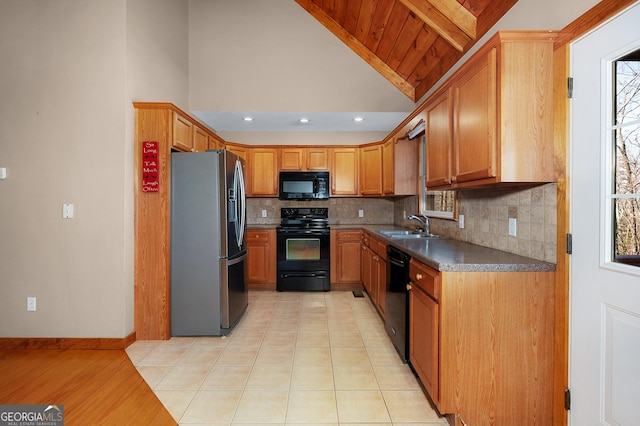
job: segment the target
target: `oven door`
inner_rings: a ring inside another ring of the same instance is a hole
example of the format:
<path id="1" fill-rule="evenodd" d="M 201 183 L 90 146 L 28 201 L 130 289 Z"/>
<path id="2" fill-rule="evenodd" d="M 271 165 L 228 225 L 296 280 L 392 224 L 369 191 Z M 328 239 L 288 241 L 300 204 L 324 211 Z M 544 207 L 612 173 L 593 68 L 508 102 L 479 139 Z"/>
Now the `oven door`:
<path id="1" fill-rule="evenodd" d="M 312 229 L 278 228 L 277 233 L 277 291 L 328 291 L 330 287 L 330 238 L 329 229 Z"/>

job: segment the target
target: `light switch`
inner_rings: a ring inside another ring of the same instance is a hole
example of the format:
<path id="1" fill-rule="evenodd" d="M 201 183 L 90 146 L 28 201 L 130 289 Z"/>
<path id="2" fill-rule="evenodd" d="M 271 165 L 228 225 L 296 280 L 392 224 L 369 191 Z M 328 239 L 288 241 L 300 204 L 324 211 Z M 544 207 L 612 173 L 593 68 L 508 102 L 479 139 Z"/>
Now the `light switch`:
<path id="1" fill-rule="evenodd" d="M 72 219 L 74 216 L 74 205 L 69 203 L 65 203 L 64 205 L 63 203 L 63 210 L 62 217 L 66 219 Z"/>
<path id="2" fill-rule="evenodd" d="M 363 210 L 359 210 L 358 213 L 358 217 L 362 218 L 363 216 L 364 218 L 364 212 Z"/>
<path id="3" fill-rule="evenodd" d="M 261 214 L 262 218 L 266 218 L 267 216 L 267 210 L 263 209 L 261 212 Z"/>
<path id="4" fill-rule="evenodd" d="M 460 229 L 464 229 L 464 215 L 460 214 L 458 216 L 458 225 Z"/>
<path id="5" fill-rule="evenodd" d="M 0 179 L 6 179 L 7 177 L 7 168 L 5 167 L 0 167 Z"/>
<path id="6" fill-rule="evenodd" d="M 517 234 L 517 219 L 515 218 L 509 218 L 509 231 L 508 229 L 509 236 L 514 236 L 514 238 Z"/>

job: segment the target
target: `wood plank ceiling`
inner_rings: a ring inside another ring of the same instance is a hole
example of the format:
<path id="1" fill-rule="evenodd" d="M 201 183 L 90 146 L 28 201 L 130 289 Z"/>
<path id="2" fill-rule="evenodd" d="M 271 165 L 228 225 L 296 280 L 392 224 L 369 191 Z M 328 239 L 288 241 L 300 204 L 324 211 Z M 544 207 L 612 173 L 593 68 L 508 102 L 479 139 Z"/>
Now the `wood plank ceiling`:
<path id="1" fill-rule="evenodd" d="M 515 4 L 518 0 L 295 0 L 302 7 L 413 101 L 417 102 L 464 54 L 481 37 Z"/>

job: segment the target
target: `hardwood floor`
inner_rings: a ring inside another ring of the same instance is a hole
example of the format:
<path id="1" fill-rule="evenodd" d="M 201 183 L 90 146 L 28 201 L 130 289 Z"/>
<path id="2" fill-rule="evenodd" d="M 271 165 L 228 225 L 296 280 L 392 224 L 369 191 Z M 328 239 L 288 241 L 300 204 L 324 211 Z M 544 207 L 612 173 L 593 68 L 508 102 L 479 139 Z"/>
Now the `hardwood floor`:
<path id="1" fill-rule="evenodd" d="M 124 350 L 0 350 L 0 404 L 55 404 L 64 406 L 65 425 L 178 425 L 144 380 L 138 373 Z"/>

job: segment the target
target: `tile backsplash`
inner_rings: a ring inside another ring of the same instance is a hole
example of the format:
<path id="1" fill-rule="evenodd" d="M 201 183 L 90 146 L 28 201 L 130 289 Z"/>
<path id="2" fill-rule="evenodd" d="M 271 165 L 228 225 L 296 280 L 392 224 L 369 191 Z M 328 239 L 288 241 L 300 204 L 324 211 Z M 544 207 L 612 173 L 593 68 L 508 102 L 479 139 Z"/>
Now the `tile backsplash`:
<path id="1" fill-rule="evenodd" d="M 526 187 L 495 189 L 477 189 L 458 192 L 458 213 L 464 215 L 464 229 L 460 229 L 457 221 L 437 219 L 431 219 L 431 232 L 452 238 L 541 260 L 556 263 L 557 219 L 557 185 L 552 183 L 531 187 Z M 280 207 L 329 207 L 329 223 L 333 225 L 358 224 L 393 224 L 409 228 L 416 228 L 417 222 L 408 220 L 404 217 L 418 212 L 418 197 L 411 196 L 392 199 L 382 198 L 330 198 L 329 200 L 304 202 L 284 201 L 273 198 L 251 198 L 247 200 L 248 223 L 255 225 L 276 225 L 280 223 Z M 517 232 L 515 237 L 508 235 L 509 217 L 517 220 Z M 364 217 L 358 217 L 361 209 Z M 261 217 L 264 210 L 266 217 Z"/>
<path id="2" fill-rule="evenodd" d="M 552 183 L 532 187 L 520 188 L 490 189 L 461 191 L 458 195 L 458 213 L 464 215 L 464 229 L 459 228 L 459 222 L 455 221 L 436 219 L 431 220 L 431 232 L 456 239 L 521 255 L 553 263 L 557 262 L 557 185 Z M 516 219 L 516 237 L 509 235 L 509 218 Z M 415 208 L 417 212 L 417 199 Z"/>
<path id="3" fill-rule="evenodd" d="M 329 207 L 329 225 L 360 224 L 394 224 L 394 200 L 382 198 L 343 198 L 335 197 L 328 200 L 316 201 L 285 201 L 274 198 L 248 198 L 247 203 L 247 220 L 249 224 L 259 225 L 280 224 L 280 208 L 289 207 Z M 363 217 L 359 217 L 359 210 L 362 210 Z M 267 217 L 262 217 L 264 211 Z"/>

